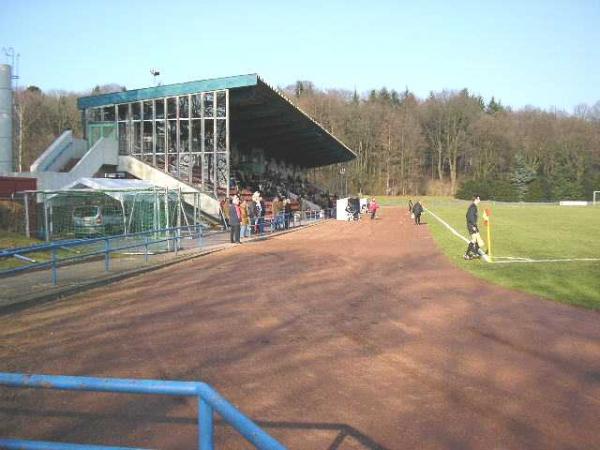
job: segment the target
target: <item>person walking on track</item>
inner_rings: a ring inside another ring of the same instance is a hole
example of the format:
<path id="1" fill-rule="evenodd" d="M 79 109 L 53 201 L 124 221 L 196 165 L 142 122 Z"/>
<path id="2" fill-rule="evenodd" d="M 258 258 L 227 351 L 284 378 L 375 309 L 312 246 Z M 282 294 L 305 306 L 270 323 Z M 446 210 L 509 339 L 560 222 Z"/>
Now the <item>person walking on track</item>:
<path id="1" fill-rule="evenodd" d="M 373 197 L 369 205 L 369 210 L 371 214 L 371 220 L 375 219 L 377 211 L 379 208 L 379 206 L 376 201 L 375 197 Z"/>
<path id="2" fill-rule="evenodd" d="M 423 211 L 423 207 L 420 202 L 420 200 L 417 200 L 413 207 L 412 212 L 414 215 L 415 224 L 420 226 L 421 222 L 421 215 Z"/>

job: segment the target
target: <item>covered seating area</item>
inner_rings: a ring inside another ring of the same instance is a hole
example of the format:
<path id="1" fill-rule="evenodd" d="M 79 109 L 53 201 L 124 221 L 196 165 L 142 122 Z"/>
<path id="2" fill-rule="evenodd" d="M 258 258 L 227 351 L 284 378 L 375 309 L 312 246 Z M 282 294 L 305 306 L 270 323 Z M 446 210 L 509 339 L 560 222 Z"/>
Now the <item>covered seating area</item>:
<path id="1" fill-rule="evenodd" d="M 218 200 L 229 196 L 232 190 L 263 190 L 266 197 L 277 194 L 288 195 L 314 195 L 319 188 L 309 185 L 306 175 L 307 169 L 350 161 L 355 157 L 353 151 L 292 103 L 276 89 L 268 85 L 256 74 L 196 81 L 85 97 L 78 100 L 84 122 L 87 138 L 92 146 L 95 139 L 113 134 L 118 142 L 120 154 L 134 157 L 204 192 L 210 193 Z"/>

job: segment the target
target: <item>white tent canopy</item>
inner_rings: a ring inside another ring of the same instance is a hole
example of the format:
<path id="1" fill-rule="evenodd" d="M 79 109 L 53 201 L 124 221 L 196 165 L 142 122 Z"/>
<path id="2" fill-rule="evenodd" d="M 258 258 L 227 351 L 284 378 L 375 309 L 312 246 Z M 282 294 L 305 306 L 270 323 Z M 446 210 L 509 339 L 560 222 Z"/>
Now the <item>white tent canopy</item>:
<path id="1" fill-rule="evenodd" d="M 87 177 L 83 177 L 70 184 L 61 189 L 65 191 L 72 190 L 83 190 L 87 189 L 94 190 L 100 190 L 107 195 L 112 197 L 121 202 L 128 193 L 134 193 L 135 191 L 152 190 L 157 186 L 149 181 L 133 179 L 91 178 Z"/>

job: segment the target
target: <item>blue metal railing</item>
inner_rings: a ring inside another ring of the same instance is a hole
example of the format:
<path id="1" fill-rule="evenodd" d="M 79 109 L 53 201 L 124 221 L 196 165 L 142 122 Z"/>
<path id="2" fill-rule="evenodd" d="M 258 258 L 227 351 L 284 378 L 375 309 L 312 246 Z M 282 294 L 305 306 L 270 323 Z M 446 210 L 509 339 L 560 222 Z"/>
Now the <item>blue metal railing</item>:
<path id="1" fill-rule="evenodd" d="M 81 261 L 94 257 L 104 256 L 104 268 L 106 272 L 110 271 L 111 263 L 111 255 L 127 250 L 144 248 L 144 260 L 148 263 L 150 246 L 166 243 L 166 250 L 178 253 L 183 238 L 182 233 L 187 233 L 197 239 L 198 246 L 202 246 L 203 224 L 196 225 L 165 228 L 121 235 L 106 236 L 94 238 L 63 240 L 23 247 L 0 250 L 0 259 L 15 257 L 27 263 L 17 267 L 0 270 L 0 277 L 37 269 L 51 269 L 51 283 L 56 286 L 58 279 L 58 269 L 60 265 Z M 295 211 L 290 214 L 281 213 L 277 218 L 263 218 L 262 224 L 250 223 L 247 229 L 253 231 L 253 235 L 268 233 L 275 233 L 284 229 L 297 227 L 332 217 L 333 210 L 308 211 Z M 48 253 L 50 259 L 38 262 L 23 255 L 40 252 Z M 68 256 L 59 255 L 59 251 L 70 251 L 79 253 Z M 78 251 L 84 247 L 86 251 Z"/>
<path id="2" fill-rule="evenodd" d="M 81 391 L 88 391 L 139 394 L 154 394 L 174 396 L 193 396 L 198 398 L 198 445 L 200 450 L 214 450 L 214 433 L 213 412 L 216 411 L 226 422 L 232 426 L 249 442 L 261 450 L 285 450 L 286 448 L 262 429 L 230 403 L 208 384 L 201 382 L 126 379 L 67 376 L 37 375 L 0 373 L 0 385 L 23 388 L 36 388 Z M 105 449 L 116 450 L 124 447 L 96 446 L 77 444 L 70 444 L 0 438 L 0 448 L 12 449 Z"/>
<path id="3" fill-rule="evenodd" d="M 30 263 L 25 265 L 8 269 L 0 270 L 0 276 L 7 275 L 34 269 L 51 269 L 52 284 L 57 285 L 57 270 L 59 264 L 81 260 L 96 256 L 104 255 L 105 270 L 109 272 L 111 254 L 125 250 L 144 247 L 144 259 L 148 261 L 149 246 L 162 243 L 167 243 L 168 250 L 173 243 L 175 254 L 179 250 L 182 237 L 182 231 L 186 231 L 197 237 L 199 245 L 201 244 L 203 224 L 166 228 L 122 235 L 117 235 L 86 239 L 66 240 L 32 246 L 1 250 L 0 258 L 17 257 L 36 252 L 50 252 L 50 260 Z M 92 245 L 91 251 L 71 256 L 58 257 L 58 251 L 78 248 Z"/>
<path id="4" fill-rule="evenodd" d="M 263 233 L 271 233 L 297 227 L 318 221 L 333 218 L 335 218 L 335 208 L 329 208 L 329 209 L 297 211 L 289 213 L 282 212 L 273 217 L 266 217 L 262 218 L 262 223 Z M 255 218 L 248 226 L 250 230 L 255 231 L 257 227 L 260 227 Z"/>

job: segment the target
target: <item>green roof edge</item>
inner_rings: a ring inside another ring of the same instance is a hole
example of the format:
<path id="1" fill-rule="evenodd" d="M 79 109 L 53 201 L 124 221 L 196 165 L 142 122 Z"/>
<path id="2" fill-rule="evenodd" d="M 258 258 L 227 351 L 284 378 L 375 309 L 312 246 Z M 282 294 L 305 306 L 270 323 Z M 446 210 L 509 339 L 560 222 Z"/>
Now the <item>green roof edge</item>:
<path id="1" fill-rule="evenodd" d="M 257 85 L 259 78 L 257 74 L 247 74 L 228 77 L 209 79 L 145 88 L 121 92 L 82 97 L 78 98 L 78 109 L 84 109 L 98 107 L 164 97 L 183 95 L 201 92 L 239 88 Z"/>

